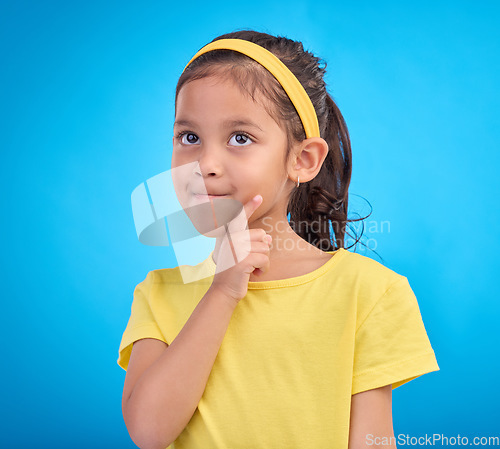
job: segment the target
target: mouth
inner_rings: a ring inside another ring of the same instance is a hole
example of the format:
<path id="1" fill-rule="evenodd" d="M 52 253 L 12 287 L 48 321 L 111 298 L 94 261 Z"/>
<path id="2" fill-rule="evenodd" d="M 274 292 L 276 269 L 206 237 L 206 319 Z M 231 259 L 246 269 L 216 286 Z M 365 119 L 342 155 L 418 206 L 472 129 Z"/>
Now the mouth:
<path id="1" fill-rule="evenodd" d="M 198 199 L 202 199 L 219 198 L 225 197 L 229 196 L 227 194 L 221 195 L 208 194 L 196 193 L 192 193 L 193 196 Z"/>

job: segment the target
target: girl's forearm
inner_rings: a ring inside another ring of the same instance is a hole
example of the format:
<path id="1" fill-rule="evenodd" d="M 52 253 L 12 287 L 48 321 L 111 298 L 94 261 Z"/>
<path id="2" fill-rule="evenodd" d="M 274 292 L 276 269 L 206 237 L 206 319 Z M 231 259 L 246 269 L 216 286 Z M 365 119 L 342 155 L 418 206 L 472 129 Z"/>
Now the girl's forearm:
<path id="1" fill-rule="evenodd" d="M 132 426 L 142 436 L 141 441 L 152 441 L 151 448 L 165 448 L 174 441 L 186 426 L 193 415 L 203 394 L 211 371 L 234 310 L 237 304 L 211 286 L 193 312 L 177 336 L 161 355 L 143 374 L 138 380 L 125 406 Z"/>

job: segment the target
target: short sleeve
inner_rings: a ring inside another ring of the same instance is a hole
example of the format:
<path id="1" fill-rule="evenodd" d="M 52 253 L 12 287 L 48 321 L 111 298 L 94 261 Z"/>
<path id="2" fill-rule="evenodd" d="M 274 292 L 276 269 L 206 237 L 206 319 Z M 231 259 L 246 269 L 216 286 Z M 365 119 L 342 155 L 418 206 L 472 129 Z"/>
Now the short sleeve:
<path id="1" fill-rule="evenodd" d="M 381 296 L 360 324 L 356 332 L 355 340 L 352 394 L 380 387 L 391 384 L 394 389 L 426 373 L 440 370 L 436 358 L 427 335 L 416 298 L 410 286 L 406 277 L 402 276 Z"/>
<path id="2" fill-rule="evenodd" d="M 120 367 L 127 371 L 133 343 L 138 340 L 145 338 L 153 338 L 166 341 L 155 319 L 150 306 L 150 300 L 151 294 L 154 284 L 154 272 L 150 271 L 143 282 L 137 285 L 134 291 L 134 295 L 131 308 L 131 314 L 127 325 L 123 334 L 119 348 L 119 356 L 117 362 Z"/>

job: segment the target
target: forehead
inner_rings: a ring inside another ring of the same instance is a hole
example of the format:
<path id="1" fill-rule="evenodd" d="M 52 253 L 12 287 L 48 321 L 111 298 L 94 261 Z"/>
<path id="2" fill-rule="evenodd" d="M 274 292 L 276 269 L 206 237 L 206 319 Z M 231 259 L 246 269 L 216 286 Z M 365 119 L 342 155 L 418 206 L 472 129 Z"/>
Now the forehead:
<path id="1" fill-rule="evenodd" d="M 254 121 L 262 121 L 275 120 L 270 114 L 268 102 L 261 93 L 256 90 L 253 94 L 242 88 L 237 82 L 228 77 L 209 76 L 186 82 L 179 92 L 176 107 L 176 117 L 180 118 L 186 115 L 201 115 L 203 116 L 215 114 L 236 115 L 240 116 L 244 113 L 252 117 Z"/>

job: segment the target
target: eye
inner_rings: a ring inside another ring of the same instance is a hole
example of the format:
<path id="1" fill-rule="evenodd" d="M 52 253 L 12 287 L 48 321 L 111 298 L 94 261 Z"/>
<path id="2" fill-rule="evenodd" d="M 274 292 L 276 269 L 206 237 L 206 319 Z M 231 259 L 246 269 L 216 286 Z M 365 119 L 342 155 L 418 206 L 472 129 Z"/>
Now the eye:
<path id="1" fill-rule="evenodd" d="M 231 145 L 238 146 L 245 146 L 251 143 L 252 143 L 252 138 L 251 140 L 250 136 L 245 133 L 240 132 L 238 133 L 233 135 L 230 140 L 229 142 Z M 232 140 L 233 142 L 233 138 L 235 143 L 231 143 Z"/>
<path id="2" fill-rule="evenodd" d="M 229 144 L 235 146 L 246 146 L 253 142 L 253 141 L 249 135 L 243 132 L 238 132 L 231 137 Z M 181 144 L 186 145 L 192 145 L 197 144 L 199 139 L 197 135 L 191 132 L 187 131 L 183 131 L 177 134 L 176 138 L 180 140 Z"/>
<path id="3" fill-rule="evenodd" d="M 197 142 L 198 138 L 195 133 L 187 132 L 181 132 L 177 135 L 177 139 L 180 139 L 182 144 L 186 145 L 190 145 L 198 143 Z"/>

